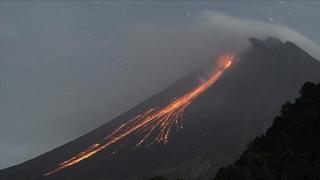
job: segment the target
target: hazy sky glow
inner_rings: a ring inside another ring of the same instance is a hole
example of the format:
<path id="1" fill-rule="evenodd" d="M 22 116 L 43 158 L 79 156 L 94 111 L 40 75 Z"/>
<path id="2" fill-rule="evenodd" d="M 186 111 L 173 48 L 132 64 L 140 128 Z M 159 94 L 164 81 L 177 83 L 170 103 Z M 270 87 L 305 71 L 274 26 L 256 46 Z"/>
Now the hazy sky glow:
<path id="1" fill-rule="evenodd" d="M 210 60 L 213 55 L 225 47 L 242 45 L 246 35 L 264 36 L 269 33 L 296 39 L 305 42 L 306 38 L 311 39 L 315 44 L 320 44 L 319 28 L 320 2 L 278 1 L 269 2 L 247 1 L 243 2 L 231 1 L 198 2 L 194 1 L 170 2 L 113 2 L 109 1 L 93 2 L 78 1 L 21 2 L 0 1 L 0 35 L 1 77 L 0 105 L 1 128 L 0 137 L 1 147 L 0 168 L 4 168 L 24 161 L 61 145 L 86 133 L 108 121 L 164 88 L 194 68 Z M 281 26 L 289 27 L 303 36 L 285 29 Z M 240 25 L 233 29 L 233 22 Z M 251 25 L 242 27 L 245 22 Z M 267 33 L 261 32 L 270 28 Z M 222 32 L 227 35 L 221 37 Z"/>

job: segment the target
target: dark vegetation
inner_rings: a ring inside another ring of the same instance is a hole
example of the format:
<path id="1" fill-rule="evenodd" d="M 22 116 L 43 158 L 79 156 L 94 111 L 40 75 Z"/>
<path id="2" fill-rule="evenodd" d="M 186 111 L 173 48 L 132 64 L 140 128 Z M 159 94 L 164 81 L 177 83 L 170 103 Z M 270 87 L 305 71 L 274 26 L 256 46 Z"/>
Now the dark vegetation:
<path id="1" fill-rule="evenodd" d="M 288 102 L 283 105 L 281 111 L 281 115 L 274 118 L 272 127 L 267 130 L 266 134 L 256 138 L 248 147 L 241 157 L 232 165 L 225 168 L 221 168 L 216 175 L 216 180 L 320 180 L 320 82 L 318 85 L 307 82 L 303 86 L 300 92 L 301 95 L 294 104 Z"/>

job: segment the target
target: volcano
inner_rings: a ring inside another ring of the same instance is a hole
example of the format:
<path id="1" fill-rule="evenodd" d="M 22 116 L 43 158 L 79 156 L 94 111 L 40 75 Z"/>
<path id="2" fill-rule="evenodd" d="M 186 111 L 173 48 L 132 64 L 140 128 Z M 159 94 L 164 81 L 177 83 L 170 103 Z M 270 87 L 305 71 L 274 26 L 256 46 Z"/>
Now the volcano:
<path id="1" fill-rule="evenodd" d="M 31 160 L 15 166 L 2 170 L 1 175 L 4 180 L 32 180 L 45 179 L 52 180 L 75 179 L 79 180 L 112 179 L 146 179 L 159 174 L 173 178 L 198 179 L 211 179 L 221 165 L 227 164 L 238 157 L 250 140 L 270 126 L 272 117 L 279 111 L 281 104 L 296 97 L 300 86 L 307 81 L 320 82 L 320 62 L 293 43 L 288 41 L 284 43 L 274 38 L 268 38 L 264 41 L 254 38 L 250 38 L 251 48 L 245 52 L 237 54 L 235 58 L 228 56 L 222 66 L 215 70 L 206 81 L 199 85 L 198 78 L 198 72 L 190 74 L 169 87 L 116 118 L 91 132 L 75 140 Z M 205 89 L 198 88 L 210 80 L 212 80 Z M 180 112 L 176 114 L 168 112 L 175 108 Z M 167 128 L 155 132 L 162 125 Z M 179 102 L 182 102 L 188 106 L 179 106 Z M 143 137 L 138 135 L 143 131 Z M 183 123 L 183 129 L 179 128 Z M 196 94 L 195 98 L 189 99 Z"/>

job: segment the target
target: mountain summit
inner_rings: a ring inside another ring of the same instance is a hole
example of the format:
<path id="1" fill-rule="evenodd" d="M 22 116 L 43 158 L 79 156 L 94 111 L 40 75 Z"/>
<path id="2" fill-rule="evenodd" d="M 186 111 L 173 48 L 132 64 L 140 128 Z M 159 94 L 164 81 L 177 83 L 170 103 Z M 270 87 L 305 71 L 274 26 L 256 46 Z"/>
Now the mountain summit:
<path id="1" fill-rule="evenodd" d="M 205 92 L 197 97 L 183 112 L 183 128 L 177 133 L 171 132 L 169 142 L 164 145 L 155 143 L 149 146 L 142 146 L 138 148 L 133 148 L 137 140 L 135 136 L 129 137 L 118 143 L 112 144 L 109 148 L 103 149 L 86 159 L 69 167 L 46 176 L 43 175 L 56 168 L 58 164 L 73 157 L 89 147 L 96 148 L 94 144 L 99 142 L 121 125 L 153 107 L 162 106 L 171 102 L 174 97 L 181 97 L 194 88 L 197 83 L 197 76 L 193 74 L 186 77 L 154 96 L 109 122 L 84 136 L 33 159 L 1 171 L 4 180 L 36 180 L 40 179 L 57 180 L 66 179 L 70 180 L 121 179 L 137 179 L 148 178 L 158 174 L 174 178 L 179 177 L 187 179 L 211 179 L 221 165 L 227 164 L 236 158 L 252 138 L 261 133 L 270 126 L 272 118 L 278 111 L 282 103 L 297 96 L 297 91 L 302 84 L 307 81 L 319 81 L 320 75 L 320 62 L 291 42 L 282 42 L 274 38 L 269 38 L 264 41 L 250 37 L 252 46 L 249 50 L 237 56 L 238 60 L 235 64 L 216 80 L 214 85 L 209 87 Z"/>

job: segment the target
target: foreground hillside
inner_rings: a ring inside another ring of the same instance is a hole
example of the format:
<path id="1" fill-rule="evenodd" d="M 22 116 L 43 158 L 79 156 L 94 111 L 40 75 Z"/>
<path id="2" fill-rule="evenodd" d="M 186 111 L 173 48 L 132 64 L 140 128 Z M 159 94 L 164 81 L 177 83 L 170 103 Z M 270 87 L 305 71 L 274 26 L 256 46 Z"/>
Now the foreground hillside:
<path id="1" fill-rule="evenodd" d="M 235 163 L 225 168 L 220 169 L 216 176 L 215 180 L 320 180 L 320 83 L 317 85 L 309 82 L 304 84 L 300 92 L 301 95 L 294 104 L 288 102 L 282 106 L 281 115 L 277 116 L 274 120 L 272 127 L 267 130 L 266 134 L 256 138 L 253 143 L 250 144 L 247 149 Z"/>

